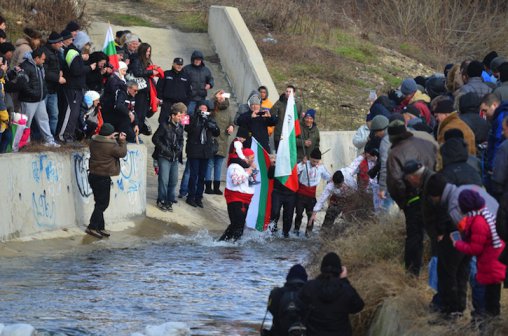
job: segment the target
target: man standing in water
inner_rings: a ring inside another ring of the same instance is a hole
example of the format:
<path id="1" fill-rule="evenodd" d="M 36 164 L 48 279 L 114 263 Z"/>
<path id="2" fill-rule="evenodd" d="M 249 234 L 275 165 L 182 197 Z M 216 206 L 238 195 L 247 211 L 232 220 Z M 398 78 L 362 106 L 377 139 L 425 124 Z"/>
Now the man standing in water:
<path id="1" fill-rule="evenodd" d="M 88 234 L 100 239 L 103 237 L 108 237 L 111 235 L 105 231 L 104 212 L 109 205 L 111 185 L 111 176 L 116 176 L 120 174 L 120 163 L 119 159 L 127 156 L 126 134 L 114 132 L 114 127 L 108 123 L 103 123 L 99 134 L 93 136 L 90 145 L 89 174 L 88 179 L 94 195 L 95 204 L 93 212 L 90 219 L 90 223 L 85 232 Z"/>
<path id="2" fill-rule="evenodd" d="M 249 148 L 244 148 L 242 151 L 245 157 L 245 161 L 249 164 L 249 168 L 243 168 L 239 163 L 230 163 L 227 170 L 226 183 L 226 188 L 224 194 L 226 199 L 229 218 L 231 223 L 218 241 L 227 241 L 231 240 L 235 241 L 239 239 L 243 234 L 246 217 L 249 206 L 255 190 L 249 184 L 249 178 L 254 168 L 253 166 L 255 153 Z"/>

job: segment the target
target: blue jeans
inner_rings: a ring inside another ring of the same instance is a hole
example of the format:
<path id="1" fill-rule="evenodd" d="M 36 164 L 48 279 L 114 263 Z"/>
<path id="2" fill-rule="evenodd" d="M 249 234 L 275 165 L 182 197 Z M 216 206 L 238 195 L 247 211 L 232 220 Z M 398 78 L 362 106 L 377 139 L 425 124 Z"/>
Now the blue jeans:
<path id="1" fill-rule="evenodd" d="M 57 93 L 53 93 L 55 94 L 48 94 L 46 97 L 46 109 L 48 114 L 50 130 L 52 135 L 55 136 L 57 127 L 59 110 L 58 109 L 58 97 Z"/>
<path id="2" fill-rule="evenodd" d="M 178 179 L 178 161 L 170 161 L 164 158 L 158 158 L 159 175 L 158 176 L 158 200 L 167 204 L 170 202 L 175 202 L 176 200 L 175 190 L 177 185 Z"/>
<path id="3" fill-rule="evenodd" d="M 221 171 L 223 162 L 225 158 L 221 156 L 215 155 L 214 157 L 208 160 L 208 164 L 206 174 L 205 181 L 212 181 L 212 169 L 214 173 L 213 176 L 213 181 L 220 181 L 221 179 Z"/>
<path id="4" fill-rule="evenodd" d="M 476 281 L 477 267 L 477 257 L 472 257 L 470 264 L 470 280 L 469 278 L 472 294 L 472 304 L 474 309 L 473 313 L 478 314 L 483 314 L 485 311 L 485 299 L 484 301 L 485 293 L 485 286 L 480 284 Z"/>
<path id="5" fill-rule="evenodd" d="M 189 159 L 187 159 L 185 166 L 184 172 L 182 178 L 179 191 L 179 195 L 180 195 L 183 197 L 187 195 L 188 191 L 189 180 L 190 174 L 189 163 Z"/>
<path id="6" fill-rule="evenodd" d="M 203 198 L 204 184 L 206 172 L 208 165 L 208 159 L 188 159 L 190 173 L 188 189 L 188 200 L 200 200 Z"/>
<path id="7" fill-rule="evenodd" d="M 197 101 L 193 101 L 191 100 L 187 106 L 187 114 L 192 117 L 194 114 L 195 110 L 197 107 L 198 102 Z"/>

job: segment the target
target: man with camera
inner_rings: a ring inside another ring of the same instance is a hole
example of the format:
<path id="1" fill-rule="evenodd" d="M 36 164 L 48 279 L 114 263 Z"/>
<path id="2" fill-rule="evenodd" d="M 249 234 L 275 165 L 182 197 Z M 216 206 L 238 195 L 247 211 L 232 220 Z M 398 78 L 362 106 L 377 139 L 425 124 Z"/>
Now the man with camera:
<path id="1" fill-rule="evenodd" d="M 237 122 L 238 125 L 248 130 L 251 134 L 251 136 L 255 138 L 268 153 L 271 153 L 267 126 L 277 126 L 278 120 L 277 116 L 272 116 L 269 110 L 261 110 L 261 98 L 257 95 L 253 95 L 248 100 L 249 110 L 238 117 Z"/>
<path id="2" fill-rule="evenodd" d="M 218 149 L 214 147 L 213 137 L 220 136 L 220 130 L 215 121 L 210 115 L 206 101 L 203 101 L 198 104 L 199 109 L 199 113 L 194 114 L 191 118 L 189 125 L 184 126 L 187 133 L 187 143 L 186 147 L 187 161 L 189 166 L 190 174 L 188 188 L 188 193 L 186 202 L 193 207 L 203 207 L 202 201 L 204 189 L 205 177 L 208 165 L 208 160 L 214 156 Z"/>
<path id="3" fill-rule="evenodd" d="M 104 212 L 109 206 L 111 186 L 111 176 L 116 176 L 120 174 L 120 158 L 124 158 L 127 154 L 126 134 L 115 132 L 113 125 L 104 122 L 98 135 L 94 135 L 90 144 L 89 174 L 88 179 L 94 195 L 95 204 L 93 212 L 90 219 L 90 222 L 85 232 L 90 235 L 100 239 L 103 237 L 110 237 L 109 233 L 105 231 Z"/>

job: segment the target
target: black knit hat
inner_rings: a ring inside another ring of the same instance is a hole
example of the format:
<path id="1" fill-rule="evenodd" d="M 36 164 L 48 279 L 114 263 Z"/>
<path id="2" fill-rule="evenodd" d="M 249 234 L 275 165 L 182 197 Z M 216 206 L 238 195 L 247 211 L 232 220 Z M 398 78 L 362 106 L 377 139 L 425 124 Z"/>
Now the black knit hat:
<path id="1" fill-rule="evenodd" d="M 460 139 L 464 139 L 464 135 L 462 131 L 461 130 L 456 128 L 454 128 L 447 130 L 444 134 L 444 138 L 445 142 L 451 139 L 456 138 Z"/>
<path id="2" fill-rule="evenodd" d="M 99 135 L 104 136 L 108 136 L 115 132 L 114 126 L 109 123 L 104 123 L 101 128 L 99 134 Z"/>
<path id="3" fill-rule="evenodd" d="M 481 77 L 483 70 L 483 64 L 480 62 L 476 60 L 472 60 L 467 67 L 467 74 L 469 78 L 477 77 Z"/>
<path id="4" fill-rule="evenodd" d="M 299 281 L 302 282 L 307 282 L 308 278 L 307 272 L 303 266 L 299 264 L 294 264 L 290 269 L 286 277 L 286 281 L 289 282 Z"/>
<path id="5" fill-rule="evenodd" d="M 310 156 L 310 158 L 314 159 L 321 160 L 321 158 L 322 156 L 320 151 L 319 148 L 315 148 L 311 151 Z"/>
<path id="6" fill-rule="evenodd" d="M 324 256 L 322 261 L 320 271 L 321 269 L 321 273 L 330 273 L 334 274 L 339 275 L 342 273 L 342 266 L 340 257 L 335 253 L 331 252 Z"/>
<path id="7" fill-rule="evenodd" d="M 63 40 L 61 35 L 58 33 L 54 31 L 52 31 L 49 36 L 47 42 L 50 44 L 52 44 L 60 42 Z"/>
<path id="8" fill-rule="evenodd" d="M 427 183 L 427 191 L 429 196 L 440 196 L 442 195 L 447 183 L 447 181 L 443 174 L 438 173 L 433 175 L 429 178 L 429 179 Z"/>
<path id="9" fill-rule="evenodd" d="M 249 133 L 248 129 L 247 129 L 243 127 L 239 127 L 237 131 L 237 132 L 236 136 L 239 137 L 246 139 L 250 137 L 250 133 Z"/>
<path id="10" fill-rule="evenodd" d="M 63 40 L 72 39 L 73 37 L 71 31 L 67 30 L 63 30 L 60 34 Z"/>
<path id="11" fill-rule="evenodd" d="M 494 58 L 498 57 L 498 53 L 495 51 L 491 51 L 485 56 L 482 63 L 483 63 L 483 65 L 489 68 L 491 63 Z"/>
<path id="12" fill-rule="evenodd" d="M 407 131 L 404 122 L 399 120 L 395 120 L 391 122 L 390 123 L 388 127 L 388 132 L 389 136 L 399 136 L 403 134 Z"/>
<path id="13" fill-rule="evenodd" d="M 434 114 L 441 113 L 450 113 L 454 112 L 455 109 L 453 105 L 453 101 L 449 99 L 443 99 L 439 101 L 438 102 L 434 109 Z"/>

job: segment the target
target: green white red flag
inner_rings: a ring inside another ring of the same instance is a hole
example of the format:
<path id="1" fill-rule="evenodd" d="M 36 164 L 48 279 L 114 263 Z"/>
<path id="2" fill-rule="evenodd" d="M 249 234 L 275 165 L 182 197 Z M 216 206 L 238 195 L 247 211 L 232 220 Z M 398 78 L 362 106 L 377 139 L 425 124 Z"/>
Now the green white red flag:
<path id="1" fill-rule="evenodd" d="M 268 178 L 268 170 L 271 165 L 269 154 L 264 149 L 256 140 L 255 138 L 252 138 L 251 148 L 255 154 L 255 162 L 256 166 L 259 171 L 256 176 L 256 181 L 260 183 L 254 185 L 254 194 L 248 209 L 246 220 L 246 226 L 259 231 L 265 231 L 270 221 L 271 207 L 271 198 L 273 187 L 273 180 Z"/>
<path id="2" fill-rule="evenodd" d="M 109 57 L 109 63 L 112 64 L 115 70 L 118 69 L 119 65 L 119 58 L 117 52 L 116 54 L 116 49 L 114 41 L 113 34 L 111 26 L 109 26 L 106 35 L 103 48 L 103 52 Z"/>
<path id="3" fill-rule="evenodd" d="M 289 189 L 296 192 L 298 188 L 297 157 L 296 137 L 300 134 L 300 127 L 297 109 L 293 93 L 291 93 L 288 99 L 283 124 L 281 136 L 277 150 L 275 172 L 275 177 L 285 186 Z"/>

